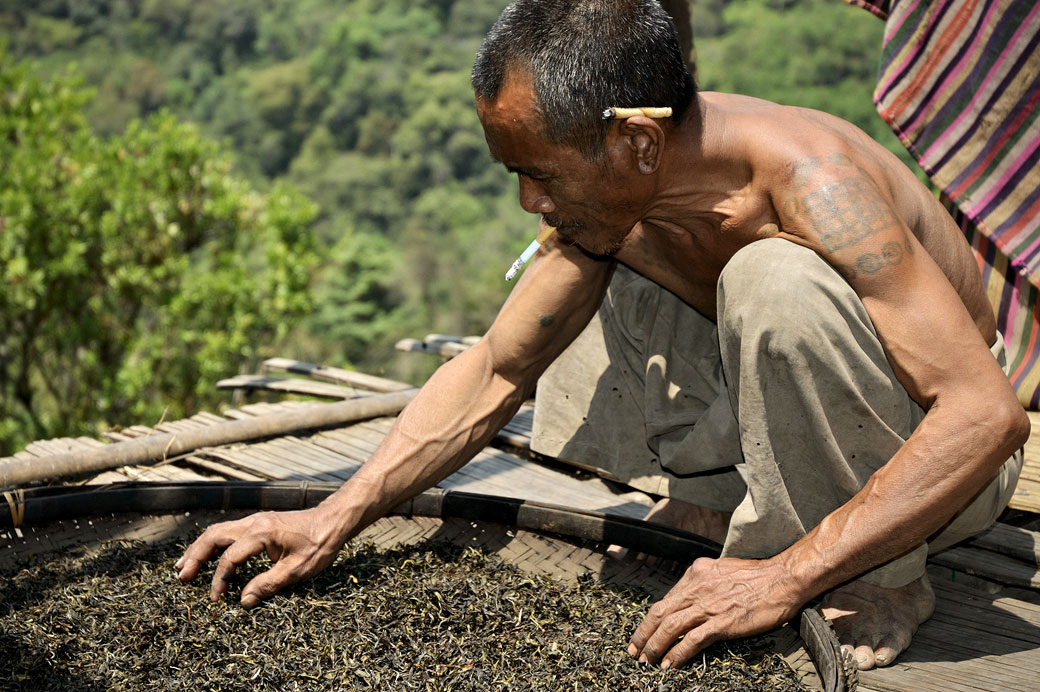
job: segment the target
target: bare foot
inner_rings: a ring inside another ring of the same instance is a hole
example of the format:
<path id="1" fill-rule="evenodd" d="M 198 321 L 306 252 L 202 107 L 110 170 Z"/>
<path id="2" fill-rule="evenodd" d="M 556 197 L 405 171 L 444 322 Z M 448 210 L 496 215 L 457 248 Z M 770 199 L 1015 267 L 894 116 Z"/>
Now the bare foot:
<path id="1" fill-rule="evenodd" d="M 821 612 L 833 625 L 842 649 L 852 654 L 860 671 L 879 666 L 890 666 L 899 654 L 909 646 L 912 637 L 920 625 L 934 613 L 935 598 L 926 574 L 917 580 L 899 588 L 891 589 L 874 586 L 861 581 L 854 581 L 831 592 L 823 600 Z"/>
<path id="2" fill-rule="evenodd" d="M 644 518 L 647 521 L 685 530 L 720 544 L 724 543 L 728 530 L 731 513 L 708 509 L 685 502 L 669 498 L 664 498 L 656 503 Z M 613 557 L 621 557 L 627 553 L 626 549 L 616 545 L 611 545 L 606 552 Z"/>

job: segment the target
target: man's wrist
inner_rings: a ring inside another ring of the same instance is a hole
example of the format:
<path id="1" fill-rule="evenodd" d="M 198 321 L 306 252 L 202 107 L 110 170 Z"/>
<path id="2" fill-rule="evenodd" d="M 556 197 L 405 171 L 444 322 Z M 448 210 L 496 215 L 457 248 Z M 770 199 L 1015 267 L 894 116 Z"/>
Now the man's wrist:
<path id="1" fill-rule="evenodd" d="M 364 508 L 359 505 L 352 493 L 346 493 L 341 489 L 324 500 L 314 508 L 316 515 L 315 520 L 327 537 L 327 541 L 336 543 L 340 547 L 356 535 L 360 529 L 359 525 L 364 515 Z"/>
<path id="2" fill-rule="evenodd" d="M 806 546 L 797 543 L 766 561 L 774 572 L 778 585 L 787 595 L 787 600 L 800 607 L 829 588 L 827 583 L 828 571 L 821 556 L 815 556 L 811 550 L 805 550 Z"/>

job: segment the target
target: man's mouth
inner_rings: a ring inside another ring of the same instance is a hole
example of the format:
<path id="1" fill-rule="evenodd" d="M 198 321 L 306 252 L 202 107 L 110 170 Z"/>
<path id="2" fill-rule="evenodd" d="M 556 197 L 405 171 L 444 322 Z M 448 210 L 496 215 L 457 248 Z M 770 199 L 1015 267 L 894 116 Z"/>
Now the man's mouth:
<path id="1" fill-rule="evenodd" d="M 557 229 L 557 233 L 564 235 L 567 235 L 572 232 L 583 228 L 582 224 L 575 222 L 552 217 L 544 216 L 543 218 L 546 224 Z"/>

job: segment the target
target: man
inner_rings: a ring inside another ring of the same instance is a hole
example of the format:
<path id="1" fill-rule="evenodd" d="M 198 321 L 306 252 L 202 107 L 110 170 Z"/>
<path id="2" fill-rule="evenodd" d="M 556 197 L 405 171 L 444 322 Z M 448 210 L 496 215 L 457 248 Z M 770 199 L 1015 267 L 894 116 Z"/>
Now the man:
<path id="1" fill-rule="evenodd" d="M 863 667 L 893 662 L 934 603 L 922 565 L 930 536 L 963 537 L 993 521 L 1014 482 L 1029 424 L 996 359 L 1000 344 L 968 248 L 945 212 L 904 166 L 853 126 L 822 113 L 730 95 L 696 93 L 668 18 L 654 0 L 519 0 L 505 10 L 478 53 L 473 78 L 478 114 L 492 155 L 518 175 L 521 206 L 558 229 L 525 273 L 484 339 L 438 371 L 404 412 L 381 447 L 342 489 L 311 511 L 261 514 L 209 528 L 176 564 L 187 581 L 223 549 L 210 592 L 217 599 L 238 565 L 264 550 L 276 564 L 243 587 L 242 604 L 248 607 L 329 565 L 344 542 L 398 504 L 462 467 L 519 408 L 540 375 L 581 332 L 607 296 L 607 305 L 636 285 L 635 315 L 623 326 L 639 359 L 670 371 L 668 363 L 638 344 L 640 319 L 676 316 L 665 346 L 693 363 L 694 378 L 706 372 L 726 398 L 710 408 L 713 422 L 731 415 L 729 464 L 740 464 L 748 489 L 728 524 L 724 558 L 698 560 L 636 630 L 628 651 L 644 661 L 679 666 L 712 641 L 767 631 L 792 618 L 806 601 L 830 591 L 825 610 Z M 601 120 L 605 107 L 671 106 L 673 117 Z M 689 510 L 685 515 L 716 521 L 719 512 Z M 628 266 L 609 291 L 614 268 Z M 856 578 L 886 563 L 870 580 Z"/>

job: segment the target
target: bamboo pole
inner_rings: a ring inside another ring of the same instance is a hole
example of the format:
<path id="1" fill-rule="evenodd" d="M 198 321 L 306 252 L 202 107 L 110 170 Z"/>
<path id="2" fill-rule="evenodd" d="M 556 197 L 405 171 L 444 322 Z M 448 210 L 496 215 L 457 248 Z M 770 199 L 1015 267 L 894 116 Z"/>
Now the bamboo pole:
<path id="1" fill-rule="evenodd" d="M 165 459 L 208 446 L 215 446 L 284 434 L 295 431 L 328 427 L 365 419 L 398 414 L 419 391 L 415 388 L 332 403 L 324 403 L 296 410 L 268 414 L 218 424 L 193 430 L 149 435 L 115 443 L 89 450 L 32 458 L 11 458 L 0 464 L 0 489 L 56 478 L 85 475 L 124 466 Z"/>

